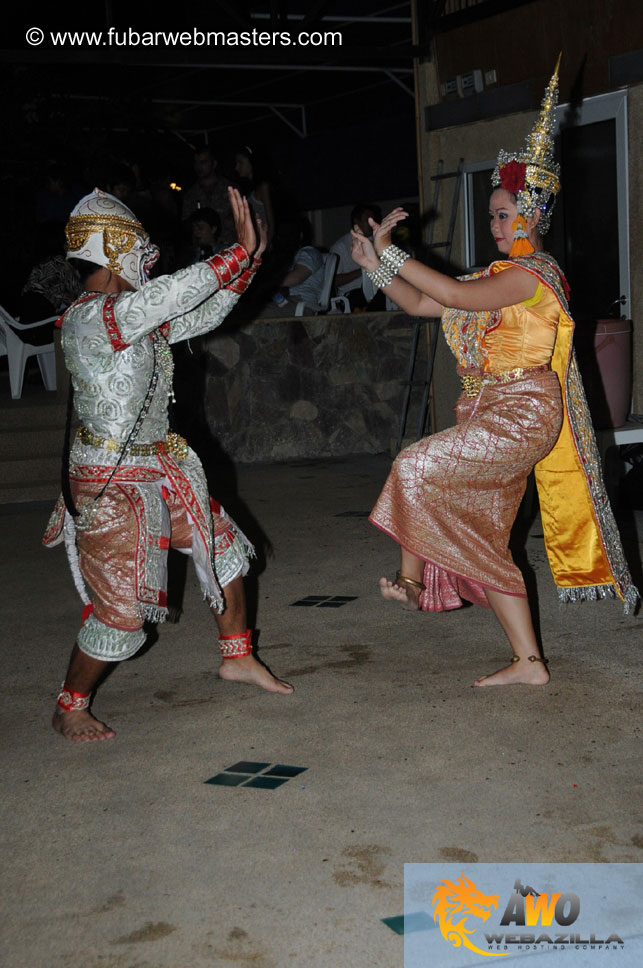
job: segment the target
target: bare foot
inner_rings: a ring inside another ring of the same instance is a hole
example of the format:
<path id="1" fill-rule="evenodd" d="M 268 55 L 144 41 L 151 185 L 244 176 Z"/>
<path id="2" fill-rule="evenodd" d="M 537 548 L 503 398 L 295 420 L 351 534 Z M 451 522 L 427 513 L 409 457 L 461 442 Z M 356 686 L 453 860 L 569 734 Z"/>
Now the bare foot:
<path id="1" fill-rule="evenodd" d="M 388 600 L 399 601 L 406 610 L 417 610 L 419 606 L 419 602 L 420 590 L 410 585 L 400 585 L 383 577 L 379 581 L 379 585 L 382 597 Z"/>
<path id="2" fill-rule="evenodd" d="M 100 741 L 112 738 L 116 735 L 113 730 L 93 717 L 87 710 L 74 710 L 66 711 L 58 707 L 54 714 L 52 722 L 53 728 L 66 738 L 77 742 Z"/>
<path id="3" fill-rule="evenodd" d="M 290 694 L 294 692 L 293 686 L 275 677 L 265 665 L 259 661 L 252 655 L 247 655 L 233 658 L 223 659 L 218 671 L 219 677 L 225 680 L 253 684 L 270 692 L 282 694 Z"/>
<path id="4" fill-rule="evenodd" d="M 515 662 L 493 674 L 476 679 L 473 686 L 480 687 L 513 684 L 544 685 L 549 682 L 550 676 L 545 664 L 539 659 L 530 662 L 526 656 L 523 661 Z"/>

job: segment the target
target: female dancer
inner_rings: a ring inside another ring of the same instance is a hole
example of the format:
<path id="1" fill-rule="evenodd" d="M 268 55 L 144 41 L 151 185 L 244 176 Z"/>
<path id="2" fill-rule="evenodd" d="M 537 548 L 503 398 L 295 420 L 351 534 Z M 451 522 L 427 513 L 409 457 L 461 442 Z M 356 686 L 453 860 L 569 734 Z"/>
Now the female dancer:
<path id="1" fill-rule="evenodd" d="M 490 203 L 491 230 L 502 258 L 484 271 L 457 281 L 425 266 L 391 245 L 391 229 L 408 214 L 397 208 L 378 225 L 372 219 L 373 243 L 354 229 L 353 257 L 396 303 L 412 315 L 441 316 L 447 341 L 457 358 L 464 391 L 456 406 L 457 425 L 405 449 L 397 458 L 370 520 L 401 544 L 401 567 L 394 582 L 380 579 L 381 595 L 410 607 L 434 611 L 461 606 L 461 597 L 493 609 L 514 650 L 510 665 L 475 681 L 477 686 L 524 683 L 542 686 L 550 677 L 537 645 L 523 579 L 508 550 L 509 534 L 523 494 L 527 475 L 536 466 L 546 547 L 562 600 L 620 595 L 628 611 L 637 601 L 601 478 L 598 456 L 571 346 L 573 323 L 567 309 L 567 284 L 554 259 L 543 251 L 542 236 L 549 226 L 552 199 L 560 187 L 558 166 L 553 162 L 553 125 L 558 83 L 558 67 L 548 86 L 539 120 L 520 156 L 500 152 Z"/>

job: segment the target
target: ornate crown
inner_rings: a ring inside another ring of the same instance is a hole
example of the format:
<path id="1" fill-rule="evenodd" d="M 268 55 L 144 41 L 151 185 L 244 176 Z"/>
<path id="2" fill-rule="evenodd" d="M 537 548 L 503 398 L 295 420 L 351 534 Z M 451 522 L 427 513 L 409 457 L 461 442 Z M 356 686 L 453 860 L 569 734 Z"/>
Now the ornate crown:
<path id="1" fill-rule="evenodd" d="M 554 131 L 555 111 L 558 101 L 559 68 L 561 55 L 559 55 L 555 70 L 546 89 L 538 119 L 527 139 L 524 149 L 519 153 L 511 153 L 504 150 L 499 151 L 497 163 L 492 175 L 493 187 L 502 187 L 516 195 L 516 202 L 519 213 L 527 218 L 540 208 L 539 232 L 544 235 L 550 228 L 551 212 L 546 207 L 551 195 L 556 195 L 560 189 L 560 166 L 554 161 Z"/>

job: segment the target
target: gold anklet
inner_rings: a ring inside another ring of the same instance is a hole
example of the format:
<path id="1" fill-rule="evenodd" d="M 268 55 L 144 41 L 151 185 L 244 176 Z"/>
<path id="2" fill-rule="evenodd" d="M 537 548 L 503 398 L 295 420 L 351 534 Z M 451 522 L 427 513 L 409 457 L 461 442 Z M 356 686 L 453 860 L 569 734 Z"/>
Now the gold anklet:
<path id="1" fill-rule="evenodd" d="M 404 583 L 409 585 L 422 591 L 426 590 L 426 586 L 421 582 L 403 575 L 398 571 L 396 575 L 395 583 L 397 584 Z"/>

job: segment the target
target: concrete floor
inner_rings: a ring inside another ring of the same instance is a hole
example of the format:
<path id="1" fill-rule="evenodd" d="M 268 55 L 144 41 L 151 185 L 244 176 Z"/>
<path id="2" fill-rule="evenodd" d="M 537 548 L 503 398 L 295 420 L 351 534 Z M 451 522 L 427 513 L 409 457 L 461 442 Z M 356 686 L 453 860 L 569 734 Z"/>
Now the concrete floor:
<path id="1" fill-rule="evenodd" d="M 249 584 L 256 605 L 260 657 L 297 688 L 293 697 L 275 696 L 218 680 L 214 627 L 189 566 L 179 623 L 160 626 L 154 645 L 117 669 L 100 690 L 93 710 L 117 730 L 116 740 L 95 744 L 68 744 L 49 728 L 49 719 L 81 613 L 61 547 L 48 551 L 38 545 L 50 507 L 38 504 L 2 507 L 3 667 L 3 945 L 0 961 L 4 968 L 199 968 L 207 966 L 396 968 L 403 965 L 403 940 L 381 920 L 402 914 L 404 862 L 634 862 L 643 860 L 640 781 L 641 619 L 623 616 L 619 602 L 558 605 L 536 518 L 525 544 L 535 584 L 541 631 L 552 674 L 549 687 L 473 690 L 472 679 L 503 664 L 509 653 L 490 612 L 472 607 L 435 616 L 405 612 L 380 600 L 375 581 L 396 569 L 396 547 L 365 520 L 391 462 L 383 456 L 351 460 L 237 468 L 238 499 L 231 509 L 261 546 L 259 580 Z M 205 781 L 241 760 L 306 767 L 305 771 L 274 790 L 208 785 Z M 340 608 L 290 606 L 307 595 L 357 596 Z M 640 561 L 640 546 L 633 537 L 630 549 Z"/>

